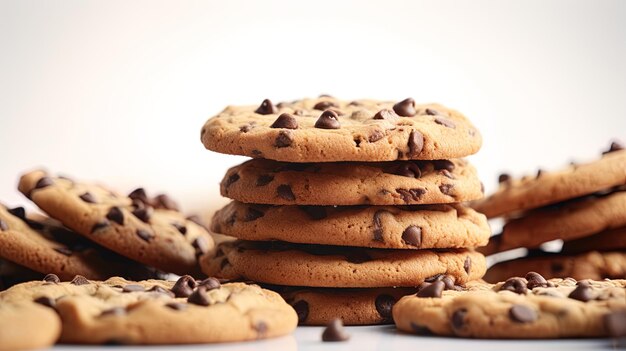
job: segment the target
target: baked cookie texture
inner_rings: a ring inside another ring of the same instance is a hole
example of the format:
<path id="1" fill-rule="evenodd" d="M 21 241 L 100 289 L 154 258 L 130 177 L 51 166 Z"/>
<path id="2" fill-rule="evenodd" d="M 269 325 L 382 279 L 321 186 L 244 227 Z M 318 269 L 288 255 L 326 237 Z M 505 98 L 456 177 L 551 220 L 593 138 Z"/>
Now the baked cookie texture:
<path id="1" fill-rule="evenodd" d="M 35 281 L 14 286 L 0 294 L 0 305 L 16 303 L 35 303 L 49 307 L 48 311 L 56 311 L 62 320 L 62 331 L 59 341 L 63 343 L 94 344 L 112 343 L 131 344 L 179 344 L 210 343 L 253 340 L 285 335 L 296 328 L 297 316 L 293 309 L 277 294 L 254 285 L 239 283 L 220 284 L 215 278 L 197 282 L 191 276 L 183 276 L 176 282 L 153 280 L 135 282 L 115 277 L 102 282 L 89 280 L 79 275 L 70 282 L 60 282 L 57 276 L 47 276 L 45 281 Z"/>
<path id="2" fill-rule="evenodd" d="M 76 182 L 67 178 L 54 177 L 43 171 L 33 171 L 22 175 L 18 186 L 20 191 L 44 211 L 67 227 L 95 242 L 113 251 L 144 264 L 169 272 L 184 274 L 197 272 L 197 256 L 212 250 L 214 243 L 207 231 L 199 225 L 189 220 L 177 210 L 176 204 L 166 196 L 162 195 L 150 200 L 141 187 L 127 197 L 120 195 L 100 185 Z"/>
<path id="3" fill-rule="evenodd" d="M 61 322 L 59 317 L 53 310 L 32 302 L 24 303 L 16 302 L 18 303 L 0 303 L 0 351 L 13 351 L 18 350 L 41 349 L 47 348 L 53 346 L 61 334 Z"/>
<path id="4" fill-rule="evenodd" d="M 201 141 L 207 149 L 222 153 L 291 162 L 384 161 L 415 159 L 429 160 L 450 159 L 468 156 L 478 151 L 482 143 L 480 134 L 467 118 L 456 111 L 437 104 L 418 105 L 411 98 L 398 102 L 367 100 L 344 101 L 329 97 L 321 97 L 316 99 L 305 99 L 275 104 L 268 100 L 257 106 L 230 106 L 206 122 L 201 131 Z"/>
<path id="5" fill-rule="evenodd" d="M 219 244 L 215 257 L 204 255 L 201 260 L 201 267 L 206 275 L 224 279 L 244 279 L 271 284 L 292 286 L 369 288 L 376 287 L 414 287 L 435 276 L 444 274 L 452 276 L 459 285 L 480 278 L 485 274 L 486 264 L 484 256 L 472 250 L 390 250 L 355 248 L 331 246 L 292 244 L 277 242 L 232 241 Z"/>
<path id="6" fill-rule="evenodd" d="M 501 176 L 500 189 L 493 194 L 482 200 L 475 202 L 473 208 L 491 218 L 512 214 L 583 196 L 602 191 L 626 184 L 626 150 L 617 149 L 606 153 L 598 160 L 586 164 L 572 165 L 562 171 L 548 172 L 539 172 L 536 177 L 530 177 L 514 180 L 507 176 Z"/>
<path id="7" fill-rule="evenodd" d="M 419 206 L 347 206 L 343 207 L 321 206 L 275 206 L 231 202 L 212 216 L 211 231 L 246 240 L 259 241 L 277 240 L 296 243 L 367 247 L 375 248 L 416 249 L 476 248 L 487 244 L 491 231 L 485 217 L 471 209 L 458 204 Z"/>
<path id="8" fill-rule="evenodd" d="M 607 278 L 621 278 L 626 277 L 626 252 L 614 251 L 605 252 L 591 251 L 571 255 L 563 253 L 553 253 L 537 254 L 508 261 L 500 262 L 490 267 L 484 278 L 486 281 L 493 282 L 500 281 L 512 276 L 518 276 L 528 270 L 536 271 L 542 275 L 550 278 L 565 277 L 571 277 L 575 279 L 590 279 L 599 280 Z"/>
<path id="9" fill-rule="evenodd" d="M 626 309 L 625 280 L 609 280 L 599 281 L 589 280 L 577 281 L 571 278 L 547 280 L 535 272 L 530 272 L 524 277 L 514 277 L 496 284 L 489 284 L 478 282 L 469 283 L 461 290 L 446 290 L 441 283 L 422 287 L 417 294 L 404 297 L 397 302 L 393 308 L 393 317 L 397 327 L 404 332 L 419 334 L 431 334 L 472 338 L 532 339 L 537 338 L 594 337 L 609 336 L 618 323 L 612 316 L 623 314 Z"/>
<path id="10" fill-rule="evenodd" d="M 622 251 L 626 251 L 626 227 L 621 227 L 600 232 L 600 233 L 574 240 L 564 242 L 561 251 L 565 254 L 577 254 L 589 251 L 599 251 L 601 252 L 617 250 Z"/>
<path id="11" fill-rule="evenodd" d="M 285 205 L 391 205 L 430 204 L 471 201 L 483 197 L 482 185 L 473 166 L 463 159 L 427 161 L 303 163 L 292 163 L 280 162 L 264 159 L 252 159 L 228 170 L 220 185 L 221 195 L 246 203 Z"/>

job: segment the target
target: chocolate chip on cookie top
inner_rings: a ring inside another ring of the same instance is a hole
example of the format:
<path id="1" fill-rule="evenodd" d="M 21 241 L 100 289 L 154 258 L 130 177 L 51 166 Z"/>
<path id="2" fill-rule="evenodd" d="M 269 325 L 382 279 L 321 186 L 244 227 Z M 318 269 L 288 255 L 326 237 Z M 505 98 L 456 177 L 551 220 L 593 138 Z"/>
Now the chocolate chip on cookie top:
<path id="1" fill-rule="evenodd" d="M 197 256 L 213 249 L 213 241 L 204 228 L 189 220 L 177 210 L 178 206 L 172 199 L 164 195 L 150 199 L 142 188 L 133 191 L 127 196 L 120 195 L 100 185 L 78 182 L 59 177 L 53 177 L 42 171 L 35 171 L 22 175 L 18 189 L 52 217 L 60 221 L 67 227 L 89 239 L 117 253 L 147 265 L 169 272 L 181 274 L 197 272 Z"/>
<path id="2" fill-rule="evenodd" d="M 326 96 L 315 99 L 305 99 L 275 104 L 267 99 L 257 106 L 230 106 L 206 122 L 201 131 L 201 139 L 206 148 L 218 152 L 293 162 L 370 161 L 383 161 L 416 159 L 431 160 L 463 157 L 477 152 L 482 143 L 480 135 L 472 124 L 460 113 L 437 104 L 417 105 L 414 99 L 408 98 L 398 102 L 367 100 L 345 101 Z"/>

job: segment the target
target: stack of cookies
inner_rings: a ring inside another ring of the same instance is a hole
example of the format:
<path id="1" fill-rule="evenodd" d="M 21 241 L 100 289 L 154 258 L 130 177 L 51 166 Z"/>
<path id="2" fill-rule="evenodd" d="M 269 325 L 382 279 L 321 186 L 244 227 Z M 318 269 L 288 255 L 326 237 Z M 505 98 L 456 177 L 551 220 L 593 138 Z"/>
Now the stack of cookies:
<path id="1" fill-rule="evenodd" d="M 211 224 L 212 231 L 237 238 L 219 245 L 215 254 L 202 256 L 201 267 L 207 275 L 225 279 L 253 280 L 279 291 L 298 313 L 300 324 L 319 325 L 338 317 L 349 325 L 390 323 L 392 306 L 399 297 L 416 291 L 421 284 L 442 280 L 446 289 L 458 289 L 459 285 L 481 278 L 486 270 L 485 257 L 473 249 L 487 244 L 490 230 L 485 217 L 461 203 L 482 198 L 482 187 L 474 168 L 462 158 L 478 151 L 481 145 L 480 134 L 463 115 L 439 104 L 417 105 L 411 98 L 396 102 L 367 100 L 343 101 L 327 96 L 273 104 L 269 99 L 256 106 L 230 107 L 208 120 L 202 129 L 201 139 L 207 149 L 223 153 L 248 156 L 255 158 L 228 170 L 221 184 L 221 194 L 234 200 L 214 215 Z"/>
<path id="2" fill-rule="evenodd" d="M 501 262 L 491 267 L 485 279 L 494 282 L 500 281 L 512 276 L 519 276 L 528 271 L 535 271 L 547 277 L 571 277 L 578 279 L 624 278 L 626 274 L 626 161 L 626 150 L 615 141 L 600 159 L 586 164 L 572 164 L 564 170 L 552 172 L 539 171 L 536 176 L 514 180 L 507 175 L 500 175 L 500 187 L 497 192 L 474 205 L 475 209 L 490 218 L 502 216 L 507 220 L 500 235 L 494 236 L 488 246 L 480 250 L 488 255 L 518 248 L 528 248 L 528 255 L 522 258 Z M 565 241 L 560 252 L 556 253 L 543 252 L 540 248 L 542 244 L 557 239 Z"/>

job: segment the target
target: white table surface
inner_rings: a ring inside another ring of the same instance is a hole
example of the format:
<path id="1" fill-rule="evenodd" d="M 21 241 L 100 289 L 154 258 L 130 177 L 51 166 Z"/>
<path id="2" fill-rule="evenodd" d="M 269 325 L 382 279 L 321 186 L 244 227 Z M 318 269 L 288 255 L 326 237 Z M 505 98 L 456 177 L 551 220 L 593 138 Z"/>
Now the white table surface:
<path id="1" fill-rule="evenodd" d="M 600 350 L 619 349 L 618 345 L 611 339 L 578 339 L 556 340 L 480 340 L 434 337 L 423 337 L 399 333 L 393 326 L 367 326 L 365 327 L 347 327 L 348 331 L 351 335 L 351 339 L 346 342 L 329 343 L 321 341 L 322 327 L 300 327 L 291 335 L 279 338 L 255 342 L 222 344 L 214 345 L 139 347 L 112 346 L 104 347 L 64 346 L 57 346 L 51 351 L 102 350 L 110 351 L 143 350 L 179 350 L 183 351 L 202 350 L 237 351 L 293 351 L 350 350 L 369 351 L 380 350 L 443 351 L 447 350 L 458 351 L 476 350 L 485 351 L 493 350 L 498 351 L 509 351 L 520 350 L 527 351 L 550 350 Z M 625 344 L 619 345 L 624 348 Z"/>

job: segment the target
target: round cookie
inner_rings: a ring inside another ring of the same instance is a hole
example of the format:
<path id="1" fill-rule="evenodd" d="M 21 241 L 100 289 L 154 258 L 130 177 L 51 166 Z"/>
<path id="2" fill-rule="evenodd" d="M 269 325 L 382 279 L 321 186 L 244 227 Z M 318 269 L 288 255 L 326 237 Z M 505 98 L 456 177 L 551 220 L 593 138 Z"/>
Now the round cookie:
<path id="1" fill-rule="evenodd" d="M 553 279 L 547 280 L 532 271 L 524 278 L 513 278 L 495 285 L 476 282 L 470 284 L 462 291 L 435 289 L 431 287 L 422 289 L 418 294 L 404 297 L 397 302 L 393 309 L 393 317 L 398 329 L 408 333 L 479 338 L 522 339 L 581 337 L 601 337 L 610 336 L 615 326 L 611 316 L 615 313 L 622 313 L 626 307 L 626 297 L 625 293 L 626 281 L 622 280 L 594 281 L 589 280 L 578 282 L 572 279 Z"/>
<path id="2" fill-rule="evenodd" d="M 614 250 L 626 251 L 626 226 L 609 230 L 590 236 L 574 240 L 564 242 L 562 247 L 561 252 L 565 254 L 578 254 L 592 250 L 597 251 L 616 251 Z"/>
<path id="3" fill-rule="evenodd" d="M 626 191 L 617 191 L 610 193 L 586 197 L 546 207 L 529 212 L 525 216 L 511 220 L 504 226 L 502 234 L 493 238 L 489 245 L 482 252 L 487 255 L 521 247 L 536 248 L 543 243 L 557 239 L 570 240 L 585 237 L 609 229 L 626 225 Z"/>
<path id="4" fill-rule="evenodd" d="M 532 209 L 601 191 L 626 184 L 626 151 L 614 146 L 611 151 L 604 154 L 602 158 L 593 162 L 579 165 L 572 165 L 562 171 L 552 172 L 540 172 L 537 177 L 514 180 L 504 175 L 500 177 L 500 187 L 498 191 L 484 199 L 472 204 L 475 209 L 490 218 Z"/>
<path id="5" fill-rule="evenodd" d="M 61 322 L 56 313 L 52 310 L 31 302 L 26 303 L 0 303 L 0 351 L 28 350 L 33 349 L 43 349 L 53 346 L 61 333 Z"/>
<path id="6" fill-rule="evenodd" d="M 315 99 L 306 99 L 274 105 L 267 99 L 259 106 L 230 106 L 206 122 L 201 131 L 201 141 L 207 149 L 222 153 L 293 162 L 376 161 L 386 161 L 415 159 L 436 160 L 462 157 L 476 153 L 482 145 L 482 138 L 473 125 L 460 113 L 437 104 L 416 105 L 412 98 L 397 102 L 368 100 L 344 101 L 325 96 Z"/>
<path id="7" fill-rule="evenodd" d="M 304 163 L 292 163 L 280 162 L 264 159 L 252 159 L 228 170 L 220 185 L 222 195 L 246 203 L 285 205 L 385 205 L 430 204 L 471 201 L 483 197 L 481 184 L 474 167 L 464 159 L 429 161 L 403 161 L 367 163 L 363 162 Z"/>
<path id="8" fill-rule="evenodd" d="M 91 240 L 113 251 L 144 264 L 169 272 L 180 274 L 193 273 L 197 272 L 197 256 L 213 249 L 213 241 L 209 234 L 201 226 L 187 219 L 178 211 L 175 203 L 163 194 L 150 201 L 142 189 L 137 189 L 127 197 L 119 195 L 101 186 L 76 182 L 66 178 L 54 178 L 42 171 L 33 171 L 22 176 L 19 183 L 19 190 L 52 217 L 61 221 L 64 225 Z"/>
<path id="9" fill-rule="evenodd" d="M 347 207 L 279 206 L 246 204 L 239 202 L 232 202 L 214 214 L 211 226 L 212 231 L 247 240 L 260 241 L 278 240 L 295 243 L 369 247 L 376 248 L 421 249 L 444 248 L 473 248 L 487 244 L 491 232 L 485 216 L 459 204 L 448 205 L 410 206 L 357 206 Z"/>
<path id="10" fill-rule="evenodd" d="M 60 282 L 53 276 L 48 276 L 46 281 L 31 282 L 18 285 L 0 294 L 0 304 L 18 301 L 34 301 L 54 308 L 61 318 L 63 325 L 60 342 L 78 344 L 193 344 L 254 340 L 285 335 L 294 330 L 297 324 L 297 314 L 277 293 L 256 286 L 239 283 L 220 284 L 217 280 L 211 278 L 198 283 L 189 276 L 181 277 L 178 282 L 152 280 L 135 282 L 116 277 L 103 282 L 90 281 L 78 275 L 72 282 Z"/>
<path id="11" fill-rule="evenodd" d="M 485 274 L 486 264 L 484 256 L 479 253 L 467 250 L 391 250 L 296 244 L 277 242 L 264 242 L 234 241 L 222 243 L 218 248 L 215 256 L 206 255 L 201 258 L 202 269 L 207 275 L 225 279 L 246 279 L 264 283 L 289 286 L 370 288 L 371 287 L 415 287 L 428 279 L 441 274 L 447 274 L 453 276 L 458 284 L 481 278 Z"/>
<path id="12" fill-rule="evenodd" d="M 53 273 L 64 279 L 70 279 L 76 275 L 82 275 L 91 279 L 104 279 L 116 275 L 120 275 L 145 278 L 154 277 L 157 273 L 151 270 L 92 243 L 50 219 L 46 218 L 33 219 L 27 217 L 23 208 L 8 209 L 0 204 L 0 256 L 19 265 L 44 274 Z"/>
<path id="13" fill-rule="evenodd" d="M 364 325 L 389 324 L 393 323 L 391 312 L 396 301 L 402 297 L 416 292 L 416 288 L 386 288 L 354 289 L 310 288 L 271 287 L 271 289 L 279 292 L 283 297 L 295 310 L 298 315 L 300 325 L 326 325 L 336 318 L 341 319 L 344 325 Z"/>
<path id="14" fill-rule="evenodd" d="M 566 277 L 571 277 L 575 279 L 591 279 L 598 280 L 606 278 L 621 278 L 626 276 L 626 253 L 622 252 L 602 252 L 592 251 L 577 255 L 555 254 L 546 253 L 543 255 L 538 255 L 500 262 L 490 267 L 484 278 L 486 281 L 493 282 L 500 281 L 512 276 L 517 276 L 521 275 L 525 272 L 531 270 L 549 278 Z"/>

